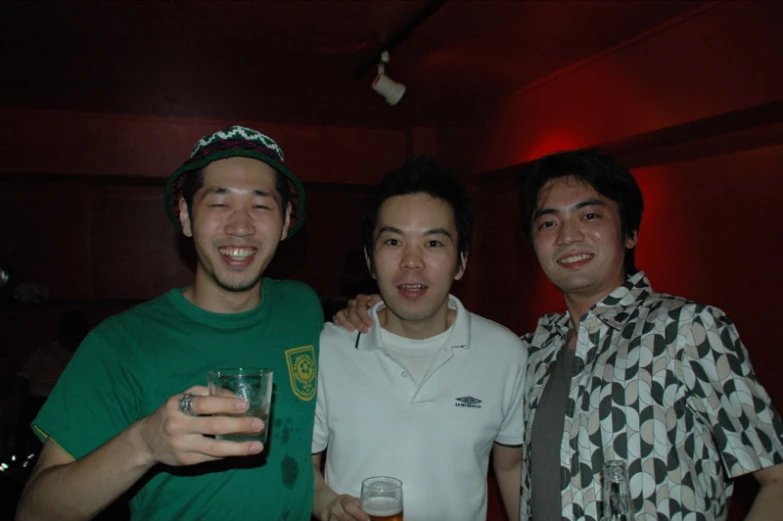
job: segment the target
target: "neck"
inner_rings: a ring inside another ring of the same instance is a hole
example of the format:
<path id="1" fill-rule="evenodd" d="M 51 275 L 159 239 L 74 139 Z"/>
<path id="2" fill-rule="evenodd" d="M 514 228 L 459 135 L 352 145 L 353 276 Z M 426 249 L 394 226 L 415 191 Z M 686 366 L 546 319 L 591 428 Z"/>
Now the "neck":
<path id="1" fill-rule="evenodd" d="M 571 291 L 563 293 L 566 305 L 575 331 L 577 330 L 581 319 L 590 309 L 609 295 L 616 289 L 624 284 L 626 279 L 624 271 L 614 279 L 614 284 L 609 279 L 603 287 L 596 287 L 588 288 L 583 291 Z"/>
<path id="2" fill-rule="evenodd" d="M 578 330 L 579 324 L 581 319 L 590 309 L 607 296 L 613 292 L 616 288 L 612 288 L 597 295 L 583 295 L 571 293 L 564 295 L 567 308 L 573 325 L 574 331 Z"/>
<path id="3" fill-rule="evenodd" d="M 574 330 L 578 330 L 581 317 L 587 313 L 600 299 L 583 299 L 570 295 L 564 295 L 567 307 Z"/>
<path id="4" fill-rule="evenodd" d="M 396 335 L 411 339 L 418 340 L 430 338 L 442 333 L 446 331 L 451 325 L 456 317 L 456 310 L 451 309 L 446 305 L 443 309 L 439 310 L 436 314 L 424 320 L 414 321 L 408 320 L 404 320 L 394 314 L 387 308 L 378 309 L 378 318 L 380 326 L 384 329 Z"/>
<path id="5" fill-rule="evenodd" d="M 190 287 L 183 292 L 183 296 L 193 304 L 207 311 L 218 313 L 238 313 L 250 310 L 256 307 L 261 302 L 261 284 L 260 282 L 250 289 L 245 291 L 232 292 L 212 285 L 199 284 L 198 277 L 196 282 Z"/>

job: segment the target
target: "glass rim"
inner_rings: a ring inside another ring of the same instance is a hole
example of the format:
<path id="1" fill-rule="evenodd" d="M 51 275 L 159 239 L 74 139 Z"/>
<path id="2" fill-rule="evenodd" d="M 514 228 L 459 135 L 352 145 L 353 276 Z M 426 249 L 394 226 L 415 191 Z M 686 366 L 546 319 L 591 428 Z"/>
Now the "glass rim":
<path id="1" fill-rule="evenodd" d="M 398 488 L 402 488 L 402 481 L 397 478 L 389 476 L 373 476 L 364 479 L 362 482 L 362 487 L 368 488 L 374 490 L 381 491 Z"/>
<path id="2" fill-rule="evenodd" d="M 208 370 L 208 376 L 213 376 L 217 377 L 226 376 L 262 376 L 273 373 L 273 370 L 269 368 L 251 367 L 227 367 L 223 368 Z"/>

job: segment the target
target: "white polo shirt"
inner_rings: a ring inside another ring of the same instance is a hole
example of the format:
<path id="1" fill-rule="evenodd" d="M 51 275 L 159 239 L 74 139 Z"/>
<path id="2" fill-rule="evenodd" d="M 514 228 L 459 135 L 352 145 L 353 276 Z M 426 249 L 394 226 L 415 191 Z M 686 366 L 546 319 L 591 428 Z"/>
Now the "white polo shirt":
<path id="1" fill-rule="evenodd" d="M 396 362 L 381 340 L 380 327 L 373 327 L 368 334 L 350 333 L 329 322 L 321 333 L 317 404 L 312 450 L 318 454 L 328 447 L 325 470 L 326 483 L 336 492 L 360 496 L 360 482 L 367 477 L 385 475 L 402 479 L 405 521 L 476 521 L 486 518 L 488 462 L 493 442 L 514 446 L 523 444 L 523 396 L 527 353 L 518 337 L 505 327 L 466 311 L 458 299 L 450 295 L 449 306 L 458 312 L 444 346 L 437 351 L 426 374 L 417 386 L 403 366 Z M 378 324 L 377 312 L 382 303 L 370 310 L 374 323 Z"/>

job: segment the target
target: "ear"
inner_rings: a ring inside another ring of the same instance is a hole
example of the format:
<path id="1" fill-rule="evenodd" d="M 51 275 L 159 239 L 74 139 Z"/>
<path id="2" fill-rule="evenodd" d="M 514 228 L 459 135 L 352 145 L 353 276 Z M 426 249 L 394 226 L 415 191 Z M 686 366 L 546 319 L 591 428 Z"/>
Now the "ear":
<path id="1" fill-rule="evenodd" d="M 630 236 L 626 237 L 625 242 L 625 247 L 626 249 L 630 249 L 634 248 L 637 244 L 638 240 L 638 230 L 634 230 Z"/>
<path id="2" fill-rule="evenodd" d="M 283 225 L 280 239 L 281 241 L 285 240 L 288 236 L 288 232 L 291 224 L 291 214 L 293 210 L 293 206 L 290 201 L 287 205 L 285 212 Z"/>
<path id="3" fill-rule="evenodd" d="M 465 253 L 460 255 L 461 261 L 461 267 L 457 269 L 457 271 L 454 277 L 454 281 L 459 280 L 463 277 L 467 264 L 468 259 L 468 255 L 469 254 Z"/>
<path id="4" fill-rule="evenodd" d="M 182 232 L 185 236 L 189 237 L 193 237 L 192 231 L 192 227 L 190 219 L 190 215 L 188 211 L 188 207 L 185 201 L 184 197 L 180 197 L 178 205 L 179 209 L 179 220 L 182 228 Z"/>
<path id="5" fill-rule="evenodd" d="M 365 247 L 363 250 L 367 268 L 370 275 L 373 279 L 377 279 L 376 278 L 375 272 L 372 265 L 371 259 Z"/>

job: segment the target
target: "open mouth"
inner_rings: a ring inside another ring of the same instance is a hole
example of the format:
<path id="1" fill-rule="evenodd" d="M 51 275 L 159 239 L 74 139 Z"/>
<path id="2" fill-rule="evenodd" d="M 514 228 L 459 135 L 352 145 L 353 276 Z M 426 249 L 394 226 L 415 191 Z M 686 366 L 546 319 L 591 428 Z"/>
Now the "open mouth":
<path id="1" fill-rule="evenodd" d="M 427 289 L 427 286 L 420 284 L 403 284 L 398 286 L 398 291 L 404 296 L 408 298 L 416 298 L 424 294 Z"/>
<path id="2" fill-rule="evenodd" d="M 222 247 L 217 249 L 227 263 L 232 264 L 242 264 L 249 263 L 257 252 L 257 248 L 253 247 Z"/>
<path id="3" fill-rule="evenodd" d="M 571 265 L 581 263 L 588 261 L 593 258 L 594 254 L 583 253 L 579 253 L 581 254 L 570 255 L 557 260 L 557 263 L 561 265 Z"/>

